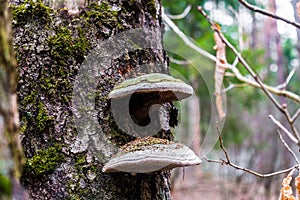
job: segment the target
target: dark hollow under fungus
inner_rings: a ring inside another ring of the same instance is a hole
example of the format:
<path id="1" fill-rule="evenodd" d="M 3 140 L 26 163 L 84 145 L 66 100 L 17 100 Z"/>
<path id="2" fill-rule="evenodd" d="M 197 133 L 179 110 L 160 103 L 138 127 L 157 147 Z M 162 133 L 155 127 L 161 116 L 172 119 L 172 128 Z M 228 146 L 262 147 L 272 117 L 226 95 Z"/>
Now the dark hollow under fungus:
<path id="1" fill-rule="evenodd" d="M 143 128 L 151 124 L 151 135 L 154 130 L 160 130 L 160 115 L 162 112 L 162 104 L 174 101 L 181 100 L 190 96 L 193 94 L 193 88 L 189 85 L 178 79 L 176 79 L 168 75 L 159 73 L 152 73 L 150 74 L 146 74 L 135 78 L 129 79 L 115 86 L 113 90 L 110 92 L 109 97 L 111 100 L 113 114 L 115 119 L 121 124 L 126 124 L 130 123 L 134 126 L 133 130 L 138 130 L 138 131 L 141 137 L 149 135 L 148 133 L 143 134 Z M 127 132 L 132 132 L 132 130 L 124 130 Z"/>

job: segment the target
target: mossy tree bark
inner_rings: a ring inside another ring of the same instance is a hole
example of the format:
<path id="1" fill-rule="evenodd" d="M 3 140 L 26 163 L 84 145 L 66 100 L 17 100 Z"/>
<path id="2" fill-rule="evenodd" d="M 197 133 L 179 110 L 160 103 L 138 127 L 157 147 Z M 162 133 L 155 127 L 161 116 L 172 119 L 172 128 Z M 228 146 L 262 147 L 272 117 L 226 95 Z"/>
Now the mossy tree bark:
<path id="1" fill-rule="evenodd" d="M 11 21 L 9 9 L 7 1 L 1 1 L 0 14 L 0 199 L 10 199 L 13 197 L 18 198 L 18 195 L 22 195 L 21 189 L 19 184 L 21 156 L 20 145 L 17 135 L 17 130 L 19 118 L 17 107 L 16 90 L 17 86 L 16 65 L 12 46 L 11 27 Z M 23 198 L 27 198 L 24 195 Z"/>
<path id="2" fill-rule="evenodd" d="M 134 51 L 128 51 L 111 62 L 110 66 L 106 66 L 106 70 L 99 69 L 100 73 L 95 79 L 90 81 L 98 83 L 94 92 L 97 123 L 96 129 L 89 128 L 89 122 L 81 122 L 83 127 L 79 127 L 75 119 L 79 111 L 75 109 L 72 103 L 77 77 L 82 66 L 88 56 L 96 47 L 119 33 L 138 28 L 153 29 L 160 29 L 162 25 L 160 14 L 161 10 L 161 2 L 157 0 L 137 0 L 133 1 L 121 0 L 110 0 L 90 2 L 86 6 L 77 1 L 78 10 L 76 9 L 71 12 L 64 8 L 63 2 L 53 1 L 44 2 L 28 0 L 11 0 L 13 12 L 14 44 L 19 71 L 18 96 L 20 107 L 20 125 L 22 140 L 26 161 L 22 175 L 22 184 L 27 188 L 31 199 L 170 199 L 170 172 L 157 172 L 149 174 L 137 174 L 123 173 L 105 174 L 101 171 L 103 166 L 116 151 L 117 147 L 135 138 L 120 130 L 111 113 L 111 103 L 107 95 L 118 81 L 128 78 L 128 73 L 132 76 L 137 76 L 141 73 L 148 73 L 155 72 L 168 73 L 166 53 L 162 50 L 162 35 L 160 31 L 155 35 L 150 31 L 146 31 L 142 37 L 145 41 L 157 45 L 155 49 L 148 48 L 142 49 L 137 47 Z M 176 110 L 172 104 L 166 103 L 162 123 L 166 123 L 156 136 L 173 139 L 169 127 L 176 124 Z M 80 130 L 84 130 L 86 135 L 80 135 Z M 147 67 L 136 67 L 143 64 L 147 64 Z M 134 41 L 125 41 L 131 43 Z"/>

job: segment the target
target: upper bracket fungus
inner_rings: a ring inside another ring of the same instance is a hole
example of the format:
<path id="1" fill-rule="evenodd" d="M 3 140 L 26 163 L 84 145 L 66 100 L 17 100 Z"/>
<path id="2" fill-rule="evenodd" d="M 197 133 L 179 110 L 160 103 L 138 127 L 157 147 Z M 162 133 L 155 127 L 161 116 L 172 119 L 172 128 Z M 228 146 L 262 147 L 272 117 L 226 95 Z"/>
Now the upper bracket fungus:
<path id="1" fill-rule="evenodd" d="M 164 171 L 169 170 L 173 168 L 197 165 L 201 163 L 200 157 L 197 157 L 193 151 L 183 144 L 169 141 L 169 140 L 151 137 L 146 137 L 144 138 L 138 139 L 127 144 L 120 148 L 120 151 L 103 167 L 102 171 L 107 173 L 110 172 L 118 172 L 141 173 L 149 173 L 159 171 Z"/>
<path id="2" fill-rule="evenodd" d="M 152 135 L 152 133 L 158 131 L 167 125 L 162 125 L 161 118 L 163 112 L 165 112 L 161 104 L 183 99 L 193 95 L 193 88 L 189 85 L 178 79 L 176 79 L 168 75 L 159 73 L 152 73 L 139 76 L 139 77 L 128 79 L 117 85 L 114 88 L 109 94 L 109 98 L 111 99 L 112 112 L 116 121 L 122 130 L 138 137 L 142 137 Z"/>
<path id="3" fill-rule="evenodd" d="M 129 95 L 136 93 L 149 93 L 156 96 L 156 103 L 159 104 L 166 102 L 171 102 L 177 100 L 181 100 L 190 96 L 193 94 L 193 88 L 189 85 L 178 79 L 176 79 L 168 75 L 159 73 L 150 73 L 152 74 L 147 74 L 131 79 L 129 79 L 115 86 L 113 90 L 109 95 L 109 99 L 122 98 Z"/>

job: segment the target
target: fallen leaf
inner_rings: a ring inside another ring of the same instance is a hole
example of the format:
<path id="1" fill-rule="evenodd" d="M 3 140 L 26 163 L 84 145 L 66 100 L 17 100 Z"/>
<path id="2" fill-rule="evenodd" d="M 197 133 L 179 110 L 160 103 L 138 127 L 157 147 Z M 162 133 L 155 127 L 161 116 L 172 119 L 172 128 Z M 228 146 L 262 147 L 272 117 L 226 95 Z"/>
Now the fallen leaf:
<path id="1" fill-rule="evenodd" d="M 300 171 L 298 175 L 295 179 L 296 192 L 296 196 L 299 200 L 300 196 Z"/>
<path id="2" fill-rule="evenodd" d="M 291 188 L 290 184 L 292 180 L 293 172 L 294 174 L 295 170 L 292 170 L 287 176 L 287 177 L 283 179 L 282 183 L 282 187 L 280 191 L 280 195 L 279 200 L 296 200 L 296 199 L 293 194 L 292 187 Z"/>

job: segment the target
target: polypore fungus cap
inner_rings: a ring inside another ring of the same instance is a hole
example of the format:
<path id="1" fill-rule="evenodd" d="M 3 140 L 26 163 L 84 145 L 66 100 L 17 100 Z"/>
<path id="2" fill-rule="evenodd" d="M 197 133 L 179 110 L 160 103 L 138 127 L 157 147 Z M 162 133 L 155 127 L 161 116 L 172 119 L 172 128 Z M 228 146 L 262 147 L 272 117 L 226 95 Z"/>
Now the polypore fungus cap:
<path id="1" fill-rule="evenodd" d="M 180 143 L 171 142 L 167 140 L 163 139 L 156 138 L 150 137 L 145 137 L 147 138 L 138 139 L 125 145 L 119 152 L 119 153 L 106 163 L 102 170 L 104 172 L 118 172 L 143 173 L 148 173 L 158 171 L 164 171 L 169 170 L 173 168 L 197 165 L 201 163 L 201 159 L 197 157 L 193 151 L 186 146 Z"/>
<path id="2" fill-rule="evenodd" d="M 118 85 L 116 85 L 112 92 L 109 94 L 109 98 L 113 99 L 114 98 L 121 98 L 130 95 L 134 93 L 149 93 L 153 92 L 158 93 L 162 100 L 162 102 L 168 102 L 176 100 L 180 100 L 188 97 L 193 94 L 193 88 L 189 85 L 178 79 L 176 79 L 168 75 L 159 73 L 152 73 L 150 74 L 142 75 L 138 77 L 126 80 Z"/>

